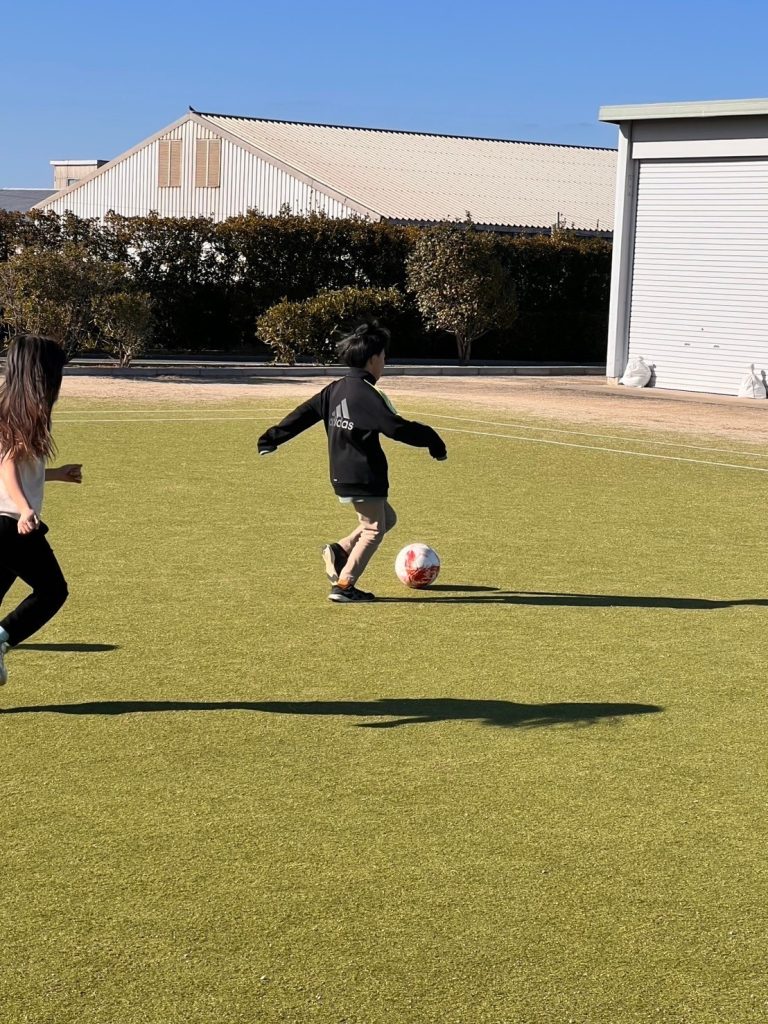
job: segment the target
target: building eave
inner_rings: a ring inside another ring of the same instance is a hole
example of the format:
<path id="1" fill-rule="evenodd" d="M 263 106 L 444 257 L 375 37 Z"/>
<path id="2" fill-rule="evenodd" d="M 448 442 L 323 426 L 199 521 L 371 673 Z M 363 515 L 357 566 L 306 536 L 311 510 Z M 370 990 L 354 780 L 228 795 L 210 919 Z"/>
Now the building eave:
<path id="1" fill-rule="evenodd" d="M 768 98 L 742 100 L 728 100 L 628 105 L 611 105 L 599 107 L 599 121 L 618 124 L 624 122 L 668 119 L 711 118 L 754 116 L 768 115 Z"/>

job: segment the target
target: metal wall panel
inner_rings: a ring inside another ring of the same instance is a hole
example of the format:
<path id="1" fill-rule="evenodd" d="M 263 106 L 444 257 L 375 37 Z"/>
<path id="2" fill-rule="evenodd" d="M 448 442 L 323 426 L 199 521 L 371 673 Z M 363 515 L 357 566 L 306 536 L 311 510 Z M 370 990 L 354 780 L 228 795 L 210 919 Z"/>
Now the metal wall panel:
<path id="1" fill-rule="evenodd" d="M 109 211 L 128 216 L 145 215 L 153 211 L 165 216 L 209 216 L 218 221 L 255 209 L 267 214 L 277 214 L 286 203 L 296 213 L 322 210 L 332 217 L 351 216 L 351 209 L 319 192 L 226 139 L 222 141 L 221 164 L 221 185 L 217 188 L 196 188 L 194 182 L 195 141 L 199 138 L 216 137 L 215 133 L 190 120 L 167 132 L 162 139 L 182 139 L 182 187 L 161 189 L 158 185 L 158 140 L 153 141 L 67 194 L 50 202 L 46 208 L 59 213 L 70 211 L 81 217 L 103 218 Z"/>
<path id="2" fill-rule="evenodd" d="M 734 395 L 752 363 L 759 372 L 768 371 L 768 160 L 685 160 L 640 162 L 639 173 L 629 325 L 629 358 L 641 356 L 654 366 L 658 387 Z"/>

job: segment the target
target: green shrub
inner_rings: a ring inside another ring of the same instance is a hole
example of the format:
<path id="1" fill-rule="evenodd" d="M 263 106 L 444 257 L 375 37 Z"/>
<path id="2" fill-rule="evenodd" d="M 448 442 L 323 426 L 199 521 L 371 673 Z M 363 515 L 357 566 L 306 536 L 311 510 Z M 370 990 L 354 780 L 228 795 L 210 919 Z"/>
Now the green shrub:
<path id="1" fill-rule="evenodd" d="M 109 217 L 106 227 L 109 258 L 129 262 L 138 287 L 151 295 L 153 314 L 153 345 L 171 350 L 234 349 L 253 346 L 253 321 L 281 299 L 304 300 L 322 291 L 353 287 L 403 287 L 405 259 L 415 230 L 357 218 L 335 219 L 320 213 L 298 216 L 286 211 L 275 217 L 252 212 L 217 223 L 207 218 Z"/>
<path id="2" fill-rule="evenodd" d="M 416 303 L 427 325 L 455 336 L 460 360 L 464 365 L 469 362 L 473 343 L 491 330 L 510 327 L 517 315 L 517 294 L 513 275 L 500 259 L 494 237 L 484 232 L 478 232 L 470 222 L 439 225 L 421 232 L 407 261 L 408 286 L 415 296 Z"/>
<path id="3" fill-rule="evenodd" d="M 335 344 L 345 325 L 354 319 L 374 317 L 386 323 L 396 316 L 403 304 L 402 295 L 395 288 L 383 289 L 371 288 L 361 289 L 350 287 L 342 289 L 322 292 L 311 298 L 298 302 L 285 299 L 275 305 L 257 320 L 257 335 L 274 351 L 275 361 L 293 365 L 298 358 L 307 358 L 320 363 L 332 363 L 335 359 Z"/>
<path id="4" fill-rule="evenodd" d="M 373 222 L 361 218 L 337 219 L 318 213 L 305 216 L 285 212 L 276 217 L 253 212 L 218 223 L 207 218 L 109 217 L 103 222 L 34 211 L 26 215 L 0 213 L 0 264 L 27 250 L 55 252 L 73 245 L 87 251 L 93 260 L 128 266 L 131 289 L 148 295 L 152 314 L 145 342 L 156 350 L 181 351 L 256 349 L 253 325 L 258 318 L 282 299 L 301 301 L 323 292 L 347 289 L 406 289 L 406 263 L 424 232 L 420 228 Z M 610 276 L 610 243 L 602 239 L 583 239 L 566 232 L 550 236 L 515 236 L 474 231 L 478 246 L 491 252 L 514 283 L 518 309 L 518 319 L 504 327 L 497 326 L 472 342 L 471 354 L 476 358 L 553 360 L 602 359 L 604 352 Z M 400 358 L 445 358 L 455 355 L 456 338 L 426 322 L 408 295 L 393 322 L 393 354 Z M 459 302 L 453 311 L 450 301 L 444 303 L 447 314 L 466 315 Z M 493 285 L 499 271 L 486 280 Z"/>
<path id="5" fill-rule="evenodd" d="M 560 232 L 549 236 L 493 236 L 498 257 L 514 278 L 519 292 L 522 310 L 529 313 L 559 310 L 565 310 L 594 313 L 608 309 L 610 286 L 610 265 L 612 248 L 610 242 L 599 238 L 581 238 L 567 232 Z"/>
<path id="6" fill-rule="evenodd" d="M 145 292 L 119 290 L 108 292 L 101 297 L 94 309 L 94 322 L 101 339 L 102 346 L 106 345 L 119 361 L 120 366 L 126 366 L 145 349 L 152 325 L 152 316 L 150 298 Z"/>
<path id="7" fill-rule="evenodd" d="M 515 279 L 519 300 L 519 315 L 511 329 L 492 332 L 483 338 L 476 348 L 476 355 L 491 359 L 514 359 L 535 361 L 600 362 L 605 360 L 610 283 L 611 242 L 601 238 L 581 238 L 569 232 L 561 232 L 550 236 L 495 236 L 499 258 Z"/>
<path id="8" fill-rule="evenodd" d="M 150 316 L 148 296 L 135 289 L 126 264 L 95 259 L 85 246 L 69 243 L 60 249 L 23 249 L 0 266 L 0 303 L 4 323 L 12 332 L 40 334 L 58 340 L 70 358 L 77 352 L 106 344 L 113 345 L 123 365 L 138 350 L 146 335 Z"/>
<path id="9" fill-rule="evenodd" d="M 155 349 L 188 350 L 216 347 L 220 337 L 226 347 L 237 347 L 237 341 L 232 341 L 228 323 L 230 303 L 227 286 L 216 251 L 214 222 L 207 218 L 167 218 L 154 215 L 131 218 L 112 216 L 107 220 L 108 258 L 128 265 L 136 288 L 150 296 L 152 314 L 149 341 Z"/>

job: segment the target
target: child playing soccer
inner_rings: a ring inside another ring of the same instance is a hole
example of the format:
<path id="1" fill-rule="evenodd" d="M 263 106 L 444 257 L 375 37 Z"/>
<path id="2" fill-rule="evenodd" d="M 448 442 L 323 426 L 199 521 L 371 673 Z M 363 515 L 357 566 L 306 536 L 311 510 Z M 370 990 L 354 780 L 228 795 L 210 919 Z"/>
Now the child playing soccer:
<path id="1" fill-rule="evenodd" d="M 396 524 L 396 515 L 388 500 L 388 464 L 379 439 L 380 434 L 412 446 L 427 448 L 433 459 L 447 459 L 446 445 L 431 427 L 401 418 L 375 385 L 383 373 L 390 333 L 373 321 L 361 325 L 338 344 L 337 350 L 341 360 L 351 369 L 347 375 L 331 384 L 264 433 L 257 443 L 260 455 L 272 453 L 282 444 L 322 420 L 327 431 L 331 483 L 340 501 L 353 507 L 358 516 L 358 525 L 350 535 L 336 543 L 325 545 L 323 555 L 327 574 L 332 585 L 328 600 L 341 603 L 373 601 L 374 595 L 358 589 L 357 583 L 385 535 Z"/>
<path id="2" fill-rule="evenodd" d="M 54 469 L 46 469 L 45 464 L 55 451 L 51 430 L 51 412 L 59 394 L 65 357 L 62 348 L 52 340 L 21 334 L 12 340 L 8 351 L 5 378 L 0 388 L 0 603 L 17 577 L 32 587 L 32 593 L 14 610 L 0 621 L 0 684 L 7 683 L 6 652 L 34 633 L 60 609 L 68 595 L 67 584 L 45 536 L 49 528 L 40 520 L 45 482 L 51 480 L 81 483 L 81 465 L 67 465 Z"/>

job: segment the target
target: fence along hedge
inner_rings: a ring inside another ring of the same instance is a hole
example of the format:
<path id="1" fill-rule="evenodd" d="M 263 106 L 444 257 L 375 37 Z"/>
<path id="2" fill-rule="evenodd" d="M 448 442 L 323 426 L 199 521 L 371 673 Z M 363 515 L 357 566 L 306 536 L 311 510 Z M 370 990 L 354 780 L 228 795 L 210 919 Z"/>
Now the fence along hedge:
<path id="1" fill-rule="evenodd" d="M 259 350 L 255 329 L 257 319 L 280 300 L 305 300 L 321 292 L 350 288 L 405 289 L 405 265 L 419 229 L 357 219 L 333 219 L 320 214 L 301 216 L 285 211 L 275 218 L 252 212 L 217 224 L 207 218 L 111 217 L 105 223 L 37 212 L 26 215 L 0 213 L 0 261 L 22 247 L 57 249 L 72 243 L 84 246 L 101 259 L 128 263 L 138 290 L 149 295 L 152 309 L 151 347 L 168 351 Z M 500 258 L 514 272 L 520 313 L 512 329 L 487 335 L 475 345 L 474 358 L 603 359 L 610 272 L 610 243 L 599 239 L 581 239 L 564 234 L 552 237 L 498 235 L 493 237 Z M 393 341 L 393 355 L 419 357 L 456 357 L 453 338 L 425 330 L 407 295 Z"/>

